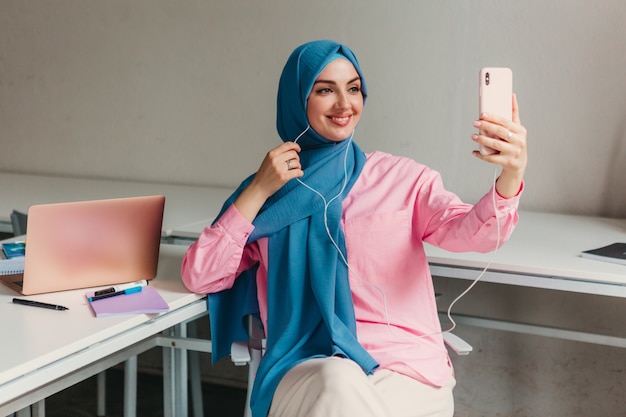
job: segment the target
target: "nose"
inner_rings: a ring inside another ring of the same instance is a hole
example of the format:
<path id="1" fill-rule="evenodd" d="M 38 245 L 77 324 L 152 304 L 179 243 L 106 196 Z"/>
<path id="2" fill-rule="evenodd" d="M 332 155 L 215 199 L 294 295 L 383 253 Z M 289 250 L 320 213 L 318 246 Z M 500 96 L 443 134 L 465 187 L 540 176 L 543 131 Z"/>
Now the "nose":
<path id="1" fill-rule="evenodd" d="M 346 92 L 339 92 L 337 96 L 337 99 L 334 106 L 340 109 L 346 109 L 350 107 L 350 103 L 349 98 Z"/>

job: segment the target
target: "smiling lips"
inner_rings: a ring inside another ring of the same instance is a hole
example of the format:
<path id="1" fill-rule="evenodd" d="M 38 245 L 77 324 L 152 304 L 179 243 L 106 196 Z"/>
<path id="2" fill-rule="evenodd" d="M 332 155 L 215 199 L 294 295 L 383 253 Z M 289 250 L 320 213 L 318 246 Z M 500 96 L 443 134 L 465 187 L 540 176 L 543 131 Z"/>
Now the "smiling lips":
<path id="1" fill-rule="evenodd" d="M 351 116 L 329 116 L 329 119 L 336 124 L 341 125 L 339 126 L 344 126 L 348 124 L 350 120 Z"/>

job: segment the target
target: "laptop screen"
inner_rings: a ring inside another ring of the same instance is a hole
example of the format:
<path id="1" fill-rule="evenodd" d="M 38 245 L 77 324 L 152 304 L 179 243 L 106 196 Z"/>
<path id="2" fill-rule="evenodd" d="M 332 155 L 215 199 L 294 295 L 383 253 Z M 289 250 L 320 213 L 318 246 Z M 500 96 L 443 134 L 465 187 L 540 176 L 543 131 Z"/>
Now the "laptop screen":
<path id="1" fill-rule="evenodd" d="M 165 198 L 161 195 L 36 205 L 31 206 L 28 212 L 28 226 L 26 240 L 26 253 L 22 292 L 26 295 L 128 282 L 144 279 L 151 279 L 156 276 Z"/>

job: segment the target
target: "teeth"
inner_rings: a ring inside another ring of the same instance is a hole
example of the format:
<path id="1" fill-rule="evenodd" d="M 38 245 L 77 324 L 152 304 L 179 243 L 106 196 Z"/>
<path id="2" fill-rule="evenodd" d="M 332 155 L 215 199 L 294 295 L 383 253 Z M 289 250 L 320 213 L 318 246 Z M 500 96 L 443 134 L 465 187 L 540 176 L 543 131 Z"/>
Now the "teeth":
<path id="1" fill-rule="evenodd" d="M 336 120 L 341 122 L 346 121 L 350 118 L 348 117 L 332 117 L 333 120 Z"/>

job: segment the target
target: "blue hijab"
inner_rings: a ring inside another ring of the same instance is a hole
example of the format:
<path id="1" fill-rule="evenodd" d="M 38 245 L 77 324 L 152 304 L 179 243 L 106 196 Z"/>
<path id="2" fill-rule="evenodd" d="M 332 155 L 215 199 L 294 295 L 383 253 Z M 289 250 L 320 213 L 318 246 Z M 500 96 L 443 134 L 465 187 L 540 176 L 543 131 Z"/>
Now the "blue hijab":
<path id="1" fill-rule="evenodd" d="M 293 141 L 297 138 L 302 150 L 299 155 L 305 175 L 299 180 L 291 180 L 268 199 L 253 222 L 255 228 L 249 239 L 249 243 L 261 237 L 268 237 L 268 334 L 266 352 L 261 361 L 252 393 L 251 406 L 254 417 L 266 417 L 276 388 L 282 378 L 292 367 L 309 358 L 339 355 L 347 357 L 359 364 L 365 373 L 371 373 L 378 365 L 357 340 L 355 316 L 349 284 L 347 267 L 330 239 L 329 234 L 347 260 L 344 236 L 341 228 L 342 202 L 359 176 L 365 162 L 365 155 L 350 138 L 337 142 L 326 139 L 310 128 L 306 114 L 307 99 L 318 76 L 329 63 L 338 58 L 344 58 L 353 64 L 360 77 L 364 101 L 366 96 L 365 82 L 356 58 L 349 48 L 333 41 L 323 40 L 306 43 L 296 48 L 287 61 L 280 78 L 277 102 L 277 129 L 282 141 Z M 223 350 L 239 336 L 232 333 L 239 331 L 223 327 L 232 325 L 234 307 L 242 314 L 254 311 L 256 298 L 254 270 L 237 277 L 235 287 L 209 296 L 209 303 L 213 344 Z M 252 180 L 253 175 L 246 179 L 224 205 L 222 213 Z M 214 361 L 221 357 L 218 349 L 214 349 Z M 228 337 L 223 342 L 216 340 L 222 336 Z"/>

